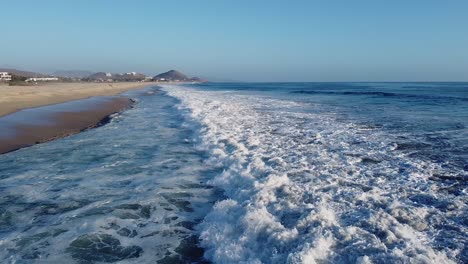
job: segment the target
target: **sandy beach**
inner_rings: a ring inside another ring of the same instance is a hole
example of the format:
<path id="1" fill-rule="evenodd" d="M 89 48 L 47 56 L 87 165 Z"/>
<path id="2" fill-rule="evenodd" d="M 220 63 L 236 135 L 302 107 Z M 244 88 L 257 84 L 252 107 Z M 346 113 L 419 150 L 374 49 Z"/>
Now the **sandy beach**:
<path id="1" fill-rule="evenodd" d="M 9 152 L 21 148 L 48 141 L 78 133 L 84 130 L 104 124 L 109 120 L 109 115 L 122 111 L 130 107 L 133 102 L 130 98 L 115 95 L 133 89 L 139 89 L 145 87 L 148 83 L 61 83 L 57 84 L 47 84 L 35 86 L 10 86 L 4 85 L 0 86 L 0 154 Z"/>
<path id="2" fill-rule="evenodd" d="M 106 124 L 110 120 L 109 116 L 129 108 L 133 102 L 130 98 L 115 96 L 110 97 L 95 97 L 53 105 L 21 110 L 5 117 L 0 117 L 0 144 L 0 154 L 7 153 L 22 148 L 49 141 L 78 133 L 85 130 Z"/>
<path id="3" fill-rule="evenodd" d="M 127 83 L 58 83 L 44 84 L 32 86 L 16 86 L 0 85 L 0 116 L 4 116 L 23 109 L 47 105 L 56 104 L 73 100 L 77 100 L 95 96 L 110 96 L 119 94 L 128 90 L 141 88 L 150 84 L 148 83 L 141 83 L 129 82 Z"/>

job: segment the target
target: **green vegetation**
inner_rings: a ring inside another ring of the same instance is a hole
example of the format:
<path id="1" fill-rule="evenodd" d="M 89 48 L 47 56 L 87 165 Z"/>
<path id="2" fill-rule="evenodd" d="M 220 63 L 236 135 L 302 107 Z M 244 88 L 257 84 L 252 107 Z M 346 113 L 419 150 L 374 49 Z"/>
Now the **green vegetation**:
<path id="1" fill-rule="evenodd" d="M 21 86 L 29 85 L 26 81 L 27 78 L 22 76 L 14 75 L 12 75 L 12 78 L 10 82 L 9 83 L 10 86 L 16 86 L 23 85 Z"/>

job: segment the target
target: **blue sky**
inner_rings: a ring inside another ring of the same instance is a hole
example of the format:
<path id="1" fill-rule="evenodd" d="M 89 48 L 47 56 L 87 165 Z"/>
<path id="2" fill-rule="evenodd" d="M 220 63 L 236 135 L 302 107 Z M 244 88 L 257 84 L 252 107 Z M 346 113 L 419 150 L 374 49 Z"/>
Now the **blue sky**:
<path id="1" fill-rule="evenodd" d="M 175 68 L 192 75 L 198 75 L 217 80 L 261 81 L 468 81 L 468 1 L 402 0 L 384 1 L 377 0 L 279 1 L 241 0 L 235 1 L 211 0 L 189 1 L 167 0 L 163 1 L 147 0 L 124 1 L 114 0 L 40 0 L 0 0 L 0 24 L 2 28 L 0 39 L 0 65 L 44 72 L 75 69 L 112 72 L 135 71 L 152 74 Z"/>

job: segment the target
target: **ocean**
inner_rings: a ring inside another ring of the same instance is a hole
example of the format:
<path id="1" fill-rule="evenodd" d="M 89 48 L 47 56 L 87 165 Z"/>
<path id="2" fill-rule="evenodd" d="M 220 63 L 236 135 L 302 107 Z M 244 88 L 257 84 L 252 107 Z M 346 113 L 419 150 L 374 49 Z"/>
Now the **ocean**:
<path id="1" fill-rule="evenodd" d="M 126 94 L 138 101 L 133 108 L 115 116 L 108 124 L 76 135 L 23 149 L 0 156 L 0 263 L 7 263 L 211 263 L 468 263 L 468 83 L 207 83 L 187 85 L 161 85 Z"/>

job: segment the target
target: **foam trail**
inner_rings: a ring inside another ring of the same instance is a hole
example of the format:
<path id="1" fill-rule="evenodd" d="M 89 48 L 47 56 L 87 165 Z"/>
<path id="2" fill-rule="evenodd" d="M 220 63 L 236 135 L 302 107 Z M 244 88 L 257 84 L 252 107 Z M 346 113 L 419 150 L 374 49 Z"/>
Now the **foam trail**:
<path id="1" fill-rule="evenodd" d="M 318 105 L 266 96 L 225 91 L 210 91 L 180 86 L 166 85 L 163 89 L 181 101 L 179 108 L 202 125 L 200 147 L 210 153 L 209 164 L 225 168 L 223 172 L 213 178 L 210 183 L 223 189 L 227 198 L 218 202 L 200 225 L 202 246 L 206 249 L 205 257 L 217 263 L 451 263 L 466 260 L 467 227 L 463 223 L 467 216 L 467 195 L 456 195 L 445 190 L 442 183 L 428 180 L 432 175 L 443 169 L 440 165 L 415 158 L 397 150 L 394 137 L 377 128 L 366 129 L 350 122 L 341 121 L 336 113 L 322 111 Z"/>

